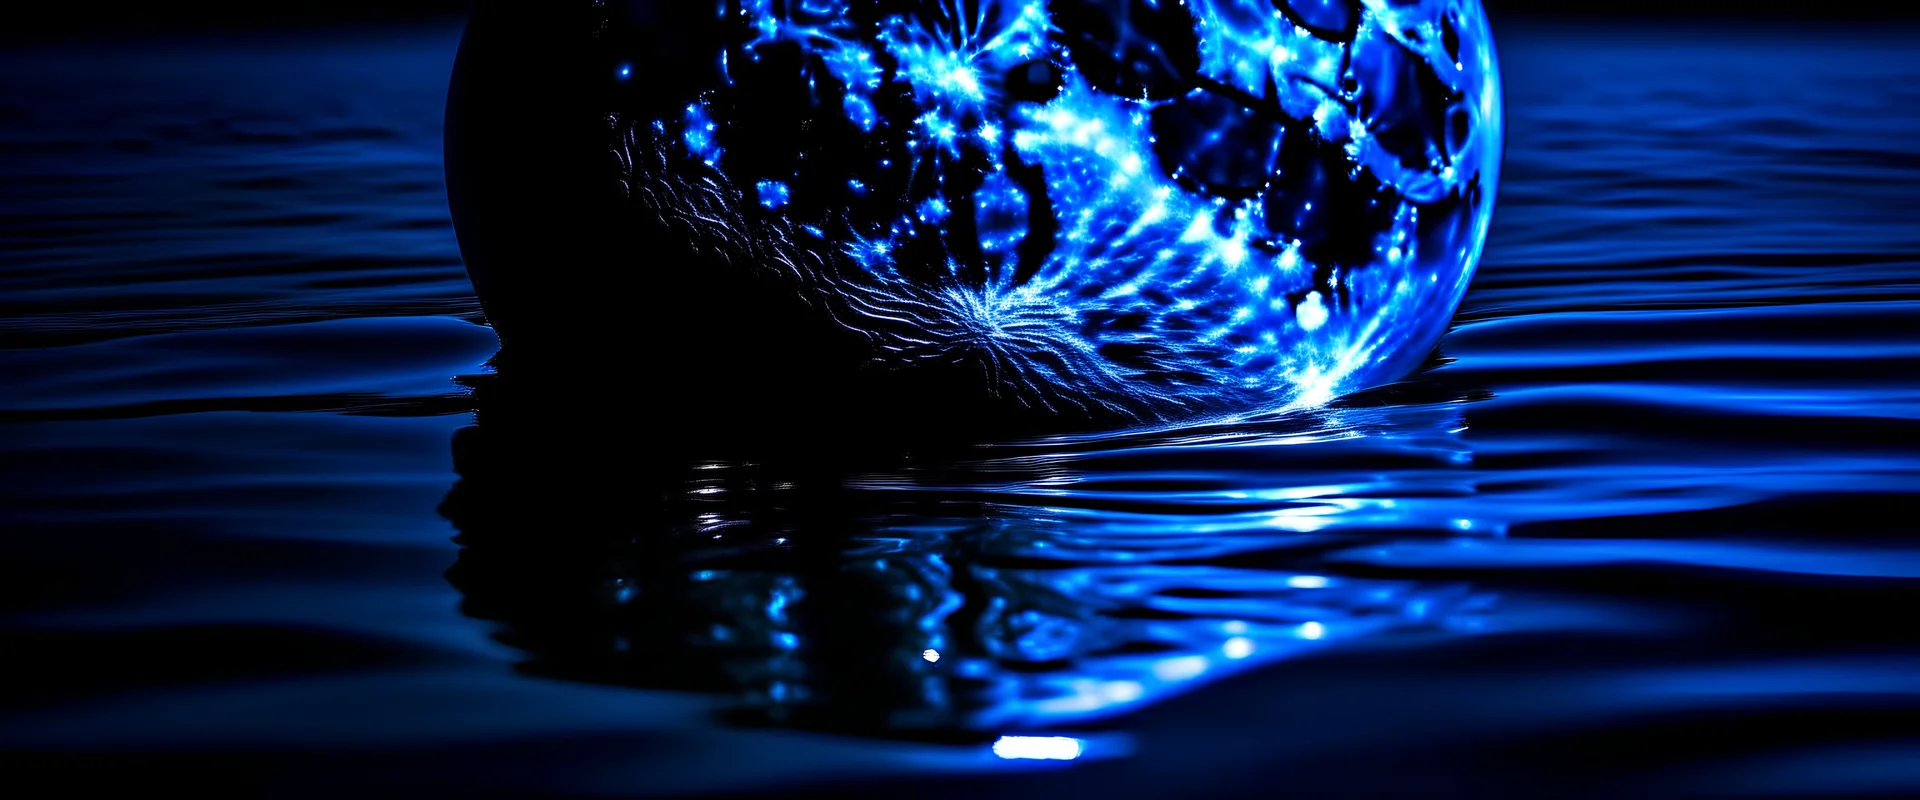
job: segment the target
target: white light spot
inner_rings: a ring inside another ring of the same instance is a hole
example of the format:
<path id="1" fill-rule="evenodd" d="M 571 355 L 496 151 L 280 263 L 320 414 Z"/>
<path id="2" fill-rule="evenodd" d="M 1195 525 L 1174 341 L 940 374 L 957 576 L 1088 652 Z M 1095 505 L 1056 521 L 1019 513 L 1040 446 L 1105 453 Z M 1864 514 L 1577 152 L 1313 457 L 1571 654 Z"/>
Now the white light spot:
<path id="1" fill-rule="evenodd" d="M 1320 640 L 1325 634 L 1325 629 L 1323 625 L 1316 621 L 1310 621 L 1299 626 L 1298 630 L 1298 634 L 1301 638 L 1309 640 Z"/>
<path id="2" fill-rule="evenodd" d="M 1001 736 L 993 745 L 993 754 L 1005 759 L 1071 760 L 1080 756 L 1083 748 L 1081 740 L 1065 737 Z"/>
<path id="3" fill-rule="evenodd" d="M 930 648 L 923 651 L 922 656 L 924 660 L 930 663 L 938 662 L 941 653 L 934 649 Z"/>
<path id="4" fill-rule="evenodd" d="M 1318 291 L 1309 293 L 1296 309 L 1297 320 L 1302 329 L 1309 331 L 1314 331 L 1321 327 L 1328 321 L 1329 313 Z"/>
<path id="5" fill-rule="evenodd" d="M 1109 703 L 1129 703 L 1137 700 L 1144 696 L 1144 687 L 1136 681 L 1126 680 L 1108 682 L 1101 686 L 1099 691 L 1102 698 Z"/>
<path id="6" fill-rule="evenodd" d="M 947 80 L 968 96 L 977 99 L 982 97 L 981 88 L 979 82 L 971 69 L 964 66 L 956 66 L 947 74 Z"/>
<path id="7" fill-rule="evenodd" d="M 1222 244 L 1219 250 L 1223 262 L 1230 267 L 1236 267 L 1243 262 L 1247 254 L 1246 246 L 1237 239 L 1229 239 Z"/>
<path id="8" fill-rule="evenodd" d="M 1331 584 L 1325 576 L 1299 575 L 1288 578 L 1287 584 L 1292 588 L 1313 589 L 1324 588 Z"/>
<path id="9" fill-rule="evenodd" d="M 1182 236 L 1180 241 L 1187 242 L 1196 242 L 1203 241 L 1212 235 L 1212 216 L 1204 211 L 1196 214 Z"/>
<path id="10" fill-rule="evenodd" d="M 1223 652 L 1229 659 L 1243 659 L 1252 654 L 1255 648 L 1255 644 L 1253 640 L 1246 637 L 1235 637 L 1226 641 L 1223 647 Z"/>
<path id="11" fill-rule="evenodd" d="M 1164 681 L 1173 681 L 1184 680 L 1196 677 L 1205 671 L 1208 665 L 1207 657 L 1198 655 L 1165 659 L 1155 663 L 1152 668 L 1154 675 Z"/>

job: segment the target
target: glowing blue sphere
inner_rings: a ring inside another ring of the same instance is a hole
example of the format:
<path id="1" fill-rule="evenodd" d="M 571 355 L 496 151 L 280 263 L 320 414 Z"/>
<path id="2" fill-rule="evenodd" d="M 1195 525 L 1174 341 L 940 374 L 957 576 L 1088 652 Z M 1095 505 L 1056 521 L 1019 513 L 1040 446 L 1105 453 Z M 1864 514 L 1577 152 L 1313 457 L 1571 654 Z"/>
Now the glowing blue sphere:
<path id="1" fill-rule="evenodd" d="M 1501 87 L 1487 21 L 1479 0 L 740 0 L 673 3 L 616 0 L 604 6 L 613 168 L 621 195 L 708 264 L 776 281 L 866 348 L 862 357 L 887 370 L 963 365 L 997 398 L 1049 412 L 1164 420 L 1314 406 L 1343 393 L 1399 379 L 1422 362 L 1447 326 L 1472 277 L 1488 228 L 1502 147 Z"/>

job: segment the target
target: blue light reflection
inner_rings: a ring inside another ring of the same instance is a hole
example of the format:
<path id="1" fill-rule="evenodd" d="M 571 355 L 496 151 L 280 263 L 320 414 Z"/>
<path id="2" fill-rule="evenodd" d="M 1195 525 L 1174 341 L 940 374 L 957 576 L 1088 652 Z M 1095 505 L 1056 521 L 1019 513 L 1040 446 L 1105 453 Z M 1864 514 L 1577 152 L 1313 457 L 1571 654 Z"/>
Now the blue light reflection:
<path id="1" fill-rule="evenodd" d="M 1432 405 L 1301 417 L 1272 423 L 1007 444 L 983 450 L 979 460 L 917 470 L 847 475 L 833 497 L 835 523 L 822 529 L 787 516 L 814 503 L 802 484 L 767 474 L 749 462 L 704 462 L 686 475 L 674 523 L 658 534 L 670 549 L 583 566 L 615 570 L 623 580 L 617 615 L 600 622 L 586 609 L 554 625 L 609 625 L 606 639 L 651 643 L 594 663 L 599 678 L 647 684 L 672 663 L 699 675 L 699 684 L 729 697 L 737 713 L 769 722 L 883 733 L 1048 734 L 1125 715 L 1248 670 L 1353 646 L 1382 647 L 1525 628 L 1528 615 L 1495 616 L 1498 596 L 1455 579 L 1330 575 L 1327 567 L 1364 550 L 1378 536 L 1424 528 L 1442 536 L 1498 537 L 1499 520 L 1484 520 L 1468 535 L 1454 530 L 1452 500 L 1471 490 L 1458 406 Z M 494 591 L 523 592 L 510 561 L 457 580 L 477 607 Z M 1259 481 L 1212 482 L 1209 464 L 1227 455 L 1261 465 Z M 1387 454 L 1401 465 L 1390 477 L 1366 468 L 1329 467 L 1368 453 Z"/>

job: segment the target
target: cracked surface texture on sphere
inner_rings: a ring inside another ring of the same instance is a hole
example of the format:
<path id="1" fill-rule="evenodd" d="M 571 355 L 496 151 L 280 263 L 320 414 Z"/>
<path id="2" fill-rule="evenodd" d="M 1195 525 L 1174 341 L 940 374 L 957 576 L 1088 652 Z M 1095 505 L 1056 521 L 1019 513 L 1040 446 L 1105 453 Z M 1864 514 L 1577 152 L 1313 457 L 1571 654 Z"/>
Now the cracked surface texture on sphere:
<path id="1" fill-rule="evenodd" d="M 730 0 L 610 6 L 609 25 L 638 33 L 609 75 L 630 96 L 612 116 L 618 177 L 627 198 L 672 227 L 715 268 L 750 270 L 779 281 L 867 349 L 863 356 L 884 369 L 936 364 L 973 368 L 996 396 L 1040 411 L 1157 420 L 1297 408 L 1401 377 L 1427 357 L 1465 292 L 1487 232 L 1502 143 L 1500 83 L 1484 11 L 1474 0 Z"/>

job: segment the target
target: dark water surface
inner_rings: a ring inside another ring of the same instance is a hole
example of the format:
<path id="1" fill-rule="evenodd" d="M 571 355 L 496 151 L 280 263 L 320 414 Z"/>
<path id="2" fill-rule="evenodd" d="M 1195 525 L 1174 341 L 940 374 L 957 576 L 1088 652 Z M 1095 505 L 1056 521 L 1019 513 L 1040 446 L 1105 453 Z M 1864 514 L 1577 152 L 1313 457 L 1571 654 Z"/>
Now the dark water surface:
<path id="1" fill-rule="evenodd" d="M 647 416 L 645 366 L 615 346 L 579 387 L 512 387 L 485 366 L 498 342 L 481 322 L 446 219 L 439 127 L 457 24 L 373 32 L 78 43 L 0 53 L 0 651 L 14 676 L 0 692 L 0 758 L 15 779 L 218 794 L 668 794 L 880 787 L 926 795 L 1205 794 L 1548 796 L 1920 794 L 1920 534 L 1913 518 L 1920 459 L 1920 74 L 1911 30 L 1499 27 L 1511 136 L 1487 257 L 1434 369 L 1314 413 L 1256 423 L 1020 442 L 900 459 L 659 456 L 648 444 L 675 423 Z"/>

